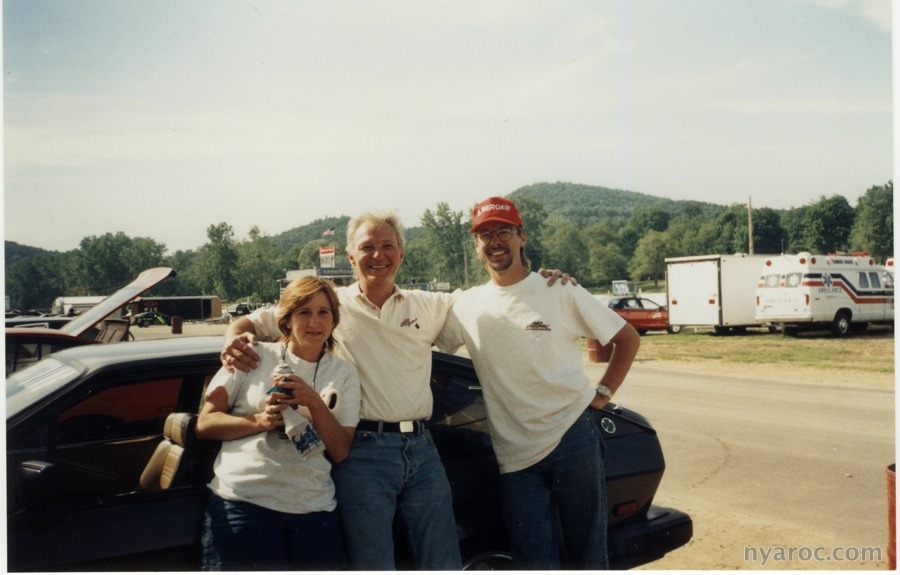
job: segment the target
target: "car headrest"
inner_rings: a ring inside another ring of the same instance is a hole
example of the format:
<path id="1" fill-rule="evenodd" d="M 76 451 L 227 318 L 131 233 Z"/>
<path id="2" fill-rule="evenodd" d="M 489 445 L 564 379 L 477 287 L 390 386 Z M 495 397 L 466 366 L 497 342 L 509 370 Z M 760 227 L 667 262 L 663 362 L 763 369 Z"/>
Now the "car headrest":
<path id="1" fill-rule="evenodd" d="M 172 413 L 167 416 L 164 426 L 163 432 L 164 436 L 176 444 L 186 448 L 191 448 L 196 437 L 195 432 L 197 415 L 189 413 Z"/>

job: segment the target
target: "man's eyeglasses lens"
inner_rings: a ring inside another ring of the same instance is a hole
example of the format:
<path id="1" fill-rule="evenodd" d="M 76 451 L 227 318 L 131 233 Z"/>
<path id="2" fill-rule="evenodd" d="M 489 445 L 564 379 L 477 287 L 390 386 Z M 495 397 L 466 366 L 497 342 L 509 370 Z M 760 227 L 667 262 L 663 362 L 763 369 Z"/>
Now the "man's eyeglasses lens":
<path id="1" fill-rule="evenodd" d="M 491 232 L 486 231 L 477 233 L 478 238 L 485 243 L 490 242 L 492 235 L 496 235 L 499 240 L 504 241 L 508 241 L 513 236 L 514 230 L 510 228 L 504 228 Z"/>

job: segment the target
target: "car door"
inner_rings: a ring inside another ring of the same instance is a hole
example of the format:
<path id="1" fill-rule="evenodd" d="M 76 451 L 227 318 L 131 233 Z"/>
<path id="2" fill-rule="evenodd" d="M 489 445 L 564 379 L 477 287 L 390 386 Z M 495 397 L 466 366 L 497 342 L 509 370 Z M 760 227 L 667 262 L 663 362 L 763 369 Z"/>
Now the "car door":
<path id="1" fill-rule="evenodd" d="M 638 302 L 642 309 L 642 318 L 643 326 L 649 330 L 665 330 L 668 322 L 668 314 L 660 305 L 648 299 L 640 298 Z"/>
<path id="2" fill-rule="evenodd" d="M 210 368 L 186 370 L 112 374 L 88 380 L 56 398 L 7 431 L 8 530 L 8 562 L 11 570 L 89 569 L 148 570 L 197 568 L 193 558 L 207 488 L 202 483 L 150 493 L 138 489 L 138 479 L 160 439 L 164 418 L 173 411 L 197 410 L 201 391 Z"/>
<path id="3" fill-rule="evenodd" d="M 617 305 L 617 309 L 620 315 L 631 325 L 637 330 L 644 331 L 648 330 L 647 323 L 647 318 L 642 306 L 637 298 L 622 298 Z"/>

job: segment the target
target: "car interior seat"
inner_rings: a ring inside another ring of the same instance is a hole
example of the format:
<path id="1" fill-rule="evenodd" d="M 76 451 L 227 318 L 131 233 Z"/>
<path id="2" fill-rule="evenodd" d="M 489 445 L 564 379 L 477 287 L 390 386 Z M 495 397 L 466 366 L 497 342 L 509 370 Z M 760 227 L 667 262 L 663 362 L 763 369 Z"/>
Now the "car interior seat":
<path id="1" fill-rule="evenodd" d="M 103 323 L 103 327 L 95 340 L 104 343 L 109 343 L 125 341 L 130 337 L 130 324 L 129 320 L 119 319 L 106 319 Z"/>
<path id="2" fill-rule="evenodd" d="M 193 474 L 193 460 L 198 442 L 195 434 L 197 415 L 190 413 L 171 413 L 166 418 L 163 430 L 163 439 L 157 447 L 146 466 L 139 480 L 139 489 L 146 491 L 158 491 L 190 482 Z"/>

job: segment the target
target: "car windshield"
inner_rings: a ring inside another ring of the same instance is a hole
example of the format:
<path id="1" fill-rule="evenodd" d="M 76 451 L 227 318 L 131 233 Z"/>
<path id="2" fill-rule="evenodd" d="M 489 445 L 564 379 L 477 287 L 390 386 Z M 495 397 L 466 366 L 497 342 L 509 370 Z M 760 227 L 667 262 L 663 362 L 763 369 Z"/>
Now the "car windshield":
<path id="1" fill-rule="evenodd" d="M 68 364 L 59 361 L 53 358 L 48 358 L 28 368 L 15 373 L 9 376 L 6 381 L 6 415 L 7 419 L 17 414 L 29 406 L 51 394 L 80 374 L 80 370 Z"/>

